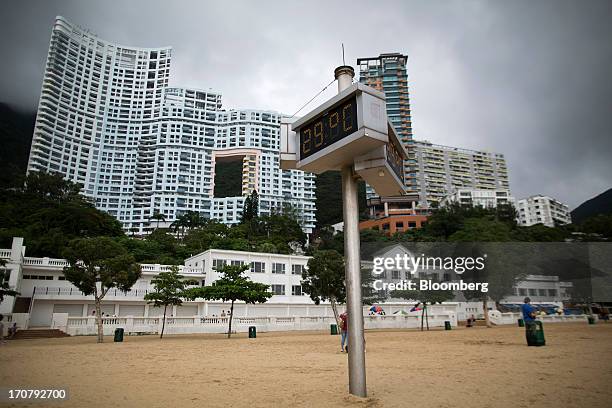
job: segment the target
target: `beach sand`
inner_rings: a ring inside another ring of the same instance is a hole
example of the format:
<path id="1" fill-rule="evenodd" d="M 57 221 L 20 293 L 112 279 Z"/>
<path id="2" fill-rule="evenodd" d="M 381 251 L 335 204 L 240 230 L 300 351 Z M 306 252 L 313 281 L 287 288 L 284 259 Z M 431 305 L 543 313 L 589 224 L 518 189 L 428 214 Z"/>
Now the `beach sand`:
<path id="1" fill-rule="evenodd" d="M 0 388 L 68 388 L 69 400 L 62 403 L 0 403 L 4 406 L 67 407 L 333 407 L 514 407 L 610 407 L 612 403 L 612 324 L 558 323 L 545 325 L 546 347 L 526 347 L 524 329 L 517 327 L 459 328 L 448 331 L 366 331 L 368 399 L 348 397 L 347 356 L 339 350 L 339 337 L 319 332 L 258 333 L 257 339 L 248 339 L 245 333 L 228 340 L 221 335 L 182 335 L 168 336 L 161 340 L 156 336 L 129 336 L 121 343 L 115 343 L 108 336 L 103 344 L 96 344 L 94 337 L 79 337 L 12 341 L 0 348 Z"/>

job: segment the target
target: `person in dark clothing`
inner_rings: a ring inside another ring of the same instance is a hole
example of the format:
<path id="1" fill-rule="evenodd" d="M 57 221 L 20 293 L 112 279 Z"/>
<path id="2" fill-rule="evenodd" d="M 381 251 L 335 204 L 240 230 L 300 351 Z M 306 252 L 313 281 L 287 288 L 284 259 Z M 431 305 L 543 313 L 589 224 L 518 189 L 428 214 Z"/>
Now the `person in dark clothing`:
<path id="1" fill-rule="evenodd" d="M 349 313 L 345 312 L 339 316 L 340 320 L 341 338 L 341 352 L 344 352 L 347 347 L 346 348 L 348 341 L 348 314 Z"/>
<path id="2" fill-rule="evenodd" d="M 536 314 L 537 309 L 529 303 L 531 302 L 531 301 L 529 297 L 524 298 L 524 303 L 521 308 L 521 309 L 523 316 L 523 318 L 526 323 L 528 322 L 532 322 L 535 320 Z"/>

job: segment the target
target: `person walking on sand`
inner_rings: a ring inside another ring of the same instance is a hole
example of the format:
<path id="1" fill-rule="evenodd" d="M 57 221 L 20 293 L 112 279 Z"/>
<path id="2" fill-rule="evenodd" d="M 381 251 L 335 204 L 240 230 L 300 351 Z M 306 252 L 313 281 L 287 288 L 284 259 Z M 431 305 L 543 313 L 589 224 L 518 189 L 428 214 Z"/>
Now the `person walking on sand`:
<path id="1" fill-rule="evenodd" d="M 521 307 L 522 315 L 523 313 L 523 318 L 525 323 L 532 322 L 535 320 L 536 314 L 536 308 L 530 304 L 531 301 L 529 297 L 525 297 L 524 302 L 524 303 Z"/>
<path id="2" fill-rule="evenodd" d="M 348 350 L 347 345 L 348 341 L 348 314 L 349 313 L 345 312 L 339 316 L 340 320 L 341 340 L 341 352 L 344 352 Z"/>

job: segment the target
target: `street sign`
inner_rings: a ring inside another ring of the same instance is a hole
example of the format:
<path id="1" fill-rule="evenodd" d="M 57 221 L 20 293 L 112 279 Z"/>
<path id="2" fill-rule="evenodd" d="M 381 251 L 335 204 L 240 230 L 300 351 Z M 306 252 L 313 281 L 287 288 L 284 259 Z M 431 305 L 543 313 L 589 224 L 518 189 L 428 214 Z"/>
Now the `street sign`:
<path id="1" fill-rule="evenodd" d="M 319 174 L 329 170 L 340 170 L 343 166 L 353 163 L 355 157 L 363 155 L 388 142 L 388 126 L 384 94 L 370 87 L 357 83 L 352 85 L 292 124 L 292 130 L 296 132 L 298 142 L 296 151 L 287 153 L 295 153 L 297 161 L 296 168 L 302 170 Z"/>

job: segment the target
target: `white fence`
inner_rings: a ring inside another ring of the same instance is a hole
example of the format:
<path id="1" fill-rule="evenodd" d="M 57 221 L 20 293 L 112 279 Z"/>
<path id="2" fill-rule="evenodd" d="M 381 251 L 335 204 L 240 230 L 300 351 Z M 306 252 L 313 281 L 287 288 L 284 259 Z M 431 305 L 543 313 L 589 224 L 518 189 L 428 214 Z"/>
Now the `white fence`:
<path id="1" fill-rule="evenodd" d="M 495 310 L 493 311 L 489 311 L 489 317 L 492 324 L 499 325 L 517 324 L 518 320 L 522 318 L 522 314 L 513 312 L 503 313 Z M 582 314 L 580 315 L 549 315 L 536 317 L 536 318 L 544 323 L 570 322 L 575 321 L 588 321 L 588 315 Z M 597 319 L 597 315 L 593 317 Z"/>
<path id="2" fill-rule="evenodd" d="M 250 326 L 255 326 L 259 332 L 307 330 L 330 330 L 330 325 L 335 323 L 334 317 L 314 316 L 303 316 L 299 317 L 234 317 L 232 324 L 232 332 L 247 332 Z M 164 332 L 168 334 L 218 333 L 227 333 L 229 317 L 209 317 L 193 316 L 191 317 L 167 317 Z M 156 334 L 161 332 L 163 317 L 135 317 L 102 317 L 104 335 L 111 335 L 116 328 L 123 328 L 126 334 Z M 64 313 L 54 313 L 52 327 L 60 329 L 71 335 L 92 335 L 97 334 L 96 317 L 70 317 Z M 403 315 L 368 316 L 364 316 L 365 329 L 394 329 L 417 328 L 421 326 L 421 315 Z M 457 325 L 456 313 L 452 312 L 429 315 L 428 320 L 429 327 L 442 327 L 448 320 L 453 327 Z"/>
<path id="3" fill-rule="evenodd" d="M 321 330 L 328 331 L 335 322 L 332 316 L 296 316 L 270 317 L 234 317 L 232 324 L 232 332 L 247 332 L 250 326 L 255 326 L 259 332 L 280 331 L 310 330 L 314 331 Z M 227 333 L 229 317 L 208 317 L 196 316 L 184 317 L 166 316 L 165 333 L 170 334 Z M 141 317 L 128 316 L 124 317 L 102 317 L 104 335 L 112 335 L 116 328 L 123 328 L 127 334 L 160 334 L 163 317 Z M 427 324 L 422 318 L 419 312 L 409 314 L 379 315 L 364 315 L 364 324 L 366 329 L 401 329 L 418 328 Z M 82 317 L 71 317 L 66 313 L 54 313 L 51 327 L 59 329 L 71 335 L 93 335 L 97 334 L 96 320 L 94 316 Z M 446 321 L 450 322 L 452 327 L 457 327 L 457 314 L 449 310 L 429 314 L 428 321 L 429 327 L 443 327 Z M 516 325 L 518 320 L 523 316 L 519 313 L 502 313 L 498 311 L 490 311 L 489 316 L 493 325 Z M 588 315 L 550 315 L 538 317 L 543 323 L 574 322 L 584 322 L 588 321 Z M 6 315 L 6 327 L 13 322 L 17 322 L 19 328 L 26 328 L 28 324 L 29 314 Z"/>

